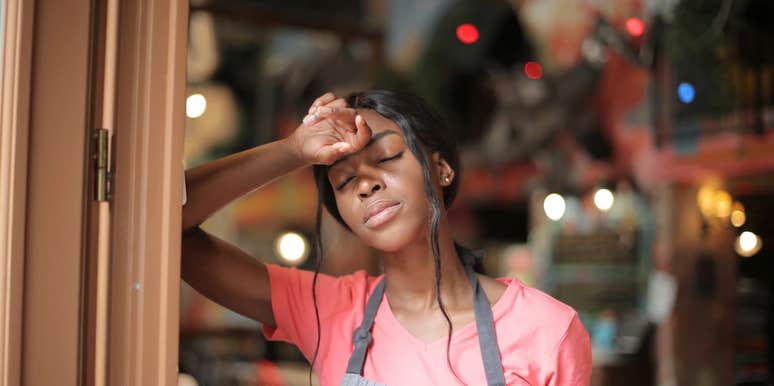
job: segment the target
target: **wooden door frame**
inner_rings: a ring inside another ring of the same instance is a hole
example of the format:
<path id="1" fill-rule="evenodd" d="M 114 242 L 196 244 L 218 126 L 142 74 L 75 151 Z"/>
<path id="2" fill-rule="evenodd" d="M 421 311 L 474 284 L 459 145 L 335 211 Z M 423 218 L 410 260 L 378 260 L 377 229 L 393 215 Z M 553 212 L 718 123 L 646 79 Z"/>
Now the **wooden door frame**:
<path id="1" fill-rule="evenodd" d="M 127 0 L 121 2 L 120 11 L 115 119 L 114 181 L 110 287 L 109 346 L 108 385 L 174 385 L 177 381 L 179 318 L 180 257 L 185 106 L 187 45 L 189 0 Z"/>
<path id="2" fill-rule="evenodd" d="M 0 346 L 0 386 L 21 385 L 21 371 L 23 274 L 25 246 L 27 174 L 27 159 L 28 153 L 30 81 L 34 1 L 6 0 L 2 14 L 4 20 L 2 34 L 2 72 L 0 76 L 0 158 L 0 262 Z"/>

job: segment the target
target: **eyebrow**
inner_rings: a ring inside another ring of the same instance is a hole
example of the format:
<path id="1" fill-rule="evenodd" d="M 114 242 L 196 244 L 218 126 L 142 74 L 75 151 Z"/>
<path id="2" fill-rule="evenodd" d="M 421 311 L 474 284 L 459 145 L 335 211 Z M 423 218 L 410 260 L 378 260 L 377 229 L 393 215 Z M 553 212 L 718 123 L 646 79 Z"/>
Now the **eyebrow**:
<path id="1" fill-rule="evenodd" d="M 397 131 L 389 129 L 391 130 L 386 130 L 378 133 L 372 136 L 368 143 L 362 148 L 365 149 L 372 145 L 377 141 L 386 136 L 392 134 L 397 135 L 401 135 Z M 329 169 L 337 164 L 346 160 L 350 156 L 348 155 L 339 159 L 329 166 Z"/>

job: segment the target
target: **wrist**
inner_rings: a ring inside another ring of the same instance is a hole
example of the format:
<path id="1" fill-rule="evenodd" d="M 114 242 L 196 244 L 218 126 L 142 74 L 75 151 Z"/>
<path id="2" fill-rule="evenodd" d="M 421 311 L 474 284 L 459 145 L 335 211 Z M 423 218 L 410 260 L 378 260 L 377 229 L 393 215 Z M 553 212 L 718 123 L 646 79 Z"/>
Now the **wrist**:
<path id="1" fill-rule="evenodd" d="M 306 166 L 307 163 L 302 155 L 301 147 L 299 142 L 293 133 L 291 135 L 281 140 L 283 146 L 292 157 L 294 162 L 298 166 Z"/>

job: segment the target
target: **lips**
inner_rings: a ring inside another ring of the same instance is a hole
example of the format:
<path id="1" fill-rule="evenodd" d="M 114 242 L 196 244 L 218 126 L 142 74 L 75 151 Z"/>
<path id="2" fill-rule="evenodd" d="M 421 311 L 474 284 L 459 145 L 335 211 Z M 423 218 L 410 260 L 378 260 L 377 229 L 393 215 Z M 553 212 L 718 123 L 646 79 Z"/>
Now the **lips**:
<path id="1" fill-rule="evenodd" d="M 366 223 L 372 217 L 387 209 L 400 204 L 400 202 L 392 200 L 380 200 L 372 203 L 366 208 L 366 213 L 363 219 L 363 223 Z"/>

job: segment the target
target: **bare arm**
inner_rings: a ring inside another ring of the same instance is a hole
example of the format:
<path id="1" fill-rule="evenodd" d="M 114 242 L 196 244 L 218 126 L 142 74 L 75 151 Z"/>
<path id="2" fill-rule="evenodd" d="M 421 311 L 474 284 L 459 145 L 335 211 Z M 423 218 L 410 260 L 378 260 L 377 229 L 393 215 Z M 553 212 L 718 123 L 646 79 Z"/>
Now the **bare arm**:
<path id="1" fill-rule="evenodd" d="M 271 304 L 270 287 L 267 270 L 264 264 L 235 246 L 196 227 L 184 234 L 182 246 L 182 278 L 195 289 L 216 302 L 241 314 L 263 323 L 275 325 Z"/>
<path id="2" fill-rule="evenodd" d="M 313 163 L 330 164 L 337 158 L 356 151 L 363 147 L 370 137 L 370 131 L 361 118 L 356 127 L 354 110 L 341 108 L 342 100 L 335 100 L 334 94 L 327 94 L 314 103 L 330 107 L 302 125 L 288 138 L 269 143 L 222 158 L 186 171 L 187 204 L 183 206 L 181 273 L 183 279 L 198 291 L 222 305 L 262 323 L 275 324 L 271 303 L 270 287 L 266 267 L 256 259 L 238 248 L 200 229 L 199 224 L 230 202 L 290 172 Z"/>
<path id="3" fill-rule="evenodd" d="M 183 280 L 209 298 L 224 306 L 260 322 L 275 325 L 271 306 L 270 288 L 266 267 L 256 259 L 234 246 L 200 229 L 198 225 L 215 212 L 233 200 L 272 181 L 277 178 L 304 165 L 290 145 L 290 139 L 284 139 L 237 153 L 186 171 L 187 202 L 183 209 L 183 227 L 181 272 Z"/>
<path id="4" fill-rule="evenodd" d="M 290 138 L 286 138 L 246 150 L 211 162 L 186 171 L 185 175 L 186 183 L 187 203 L 183 208 L 183 232 L 187 231 L 203 222 L 215 212 L 234 200 L 294 170 L 306 165 L 297 153 Z"/>

